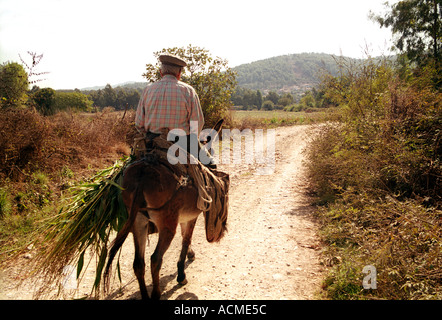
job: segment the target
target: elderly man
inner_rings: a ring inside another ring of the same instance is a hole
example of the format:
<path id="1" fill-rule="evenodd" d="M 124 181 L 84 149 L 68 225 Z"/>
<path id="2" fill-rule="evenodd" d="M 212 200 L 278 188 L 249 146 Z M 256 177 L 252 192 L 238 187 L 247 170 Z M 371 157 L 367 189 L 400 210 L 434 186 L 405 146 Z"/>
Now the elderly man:
<path id="1" fill-rule="evenodd" d="M 161 129 L 166 128 L 175 132 L 182 132 L 188 137 L 178 137 L 177 145 L 178 144 L 197 158 L 200 148 L 198 138 L 204 124 L 204 118 L 200 104 L 199 98 L 194 88 L 187 84 L 180 81 L 183 68 L 187 66 L 186 62 L 180 58 L 173 55 L 166 54 L 159 57 L 161 64 L 160 70 L 161 80 L 147 86 L 140 99 L 136 113 L 135 124 L 138 130 L 147 134 L 156 136 L 161 133 Z M 204 163 L 210 167 L 214 167 L 210 158 L 210 164 Z"/>

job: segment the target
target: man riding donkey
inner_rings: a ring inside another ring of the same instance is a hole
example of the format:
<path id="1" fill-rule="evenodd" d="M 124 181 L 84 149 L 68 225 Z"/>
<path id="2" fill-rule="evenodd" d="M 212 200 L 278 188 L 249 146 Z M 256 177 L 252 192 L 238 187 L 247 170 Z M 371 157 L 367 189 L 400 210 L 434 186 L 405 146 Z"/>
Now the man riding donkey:
<path id="1" fill-rule="evenodd" d="M 227 227 L 229 175 L 216 170 L 213 160 L 208 153 L 199 143 L 198 138 L 204 123 L 204 119 L 197 93 L 191 86 L 180 81 L 183 69 L 187 64 L 184 60 L 172 55 L 160 55 L 162 79 L 147 86 L 140 99 L 136 113 L 135 126 L 143 135 L 135 139 L 133 151 L 136 160 L 124 170 L 122 186 L 122 198 L 129 214 L 128 220 L 118 233 L 109 252 L 109 257 L 105 273 L 105 284 L 107 281 L 112 261 L 125 240 L 129 232 L 133 232 L 135 247 L 134 271 L 139 283 L 142 299 L 149 298 L 144 280 L 145 266 L 144 257 L 146 241 L 146 236 L 150 233 L 158 232 L 158 242 L 155 250 L 151 257 L 151 269 L 153 286 L 151 298 L 160 298 L 159 274 L 163 256 L 175 235 L 177 225 L 180 224 L 183 238 L 182 248 L 178 263 L 177 281 L 182 285 L 187 282 L 184 270 L 186 256 L 190 259 L 194 259 L 194 252 L 190 248 L 192 234 L 198 216 L 203 213 L 205 221 L 206 236 L 207 242 L 217 242 L 222 238 Z M 215 127 L 210 135 L 211 139 L 220 131 L 222 120 Z M 179 151 L 178 161 L 172 157 L 177 155 L 169 150 Z"/>
<path id="2" fill-rule="evenodd" d="M 183 70 L 187 65 L 186 61 L 174 55 L 165 54 L 158 57 L 161 63 L 160 72 L 162 79 L 146 87 L 140 99 L 137 110 L 135 120 L 135 124 L 138 131 L 144 133 L 147 143 L 154 138 L 169 130 L 178 134 L 170 134 L 167 136 L 174 138 L 175 142 L 181 147 L 210 168 L 217 168 L 213 160 L 207 152 L 203 153 L 204 159 L 200 159 L 199 155 L 202 148 L 198 138 L 205 122 L 198 95 L 192 86 L 180 81 Z M 184 133 L 186 137 L 180 136 L 179 133 Z"/>

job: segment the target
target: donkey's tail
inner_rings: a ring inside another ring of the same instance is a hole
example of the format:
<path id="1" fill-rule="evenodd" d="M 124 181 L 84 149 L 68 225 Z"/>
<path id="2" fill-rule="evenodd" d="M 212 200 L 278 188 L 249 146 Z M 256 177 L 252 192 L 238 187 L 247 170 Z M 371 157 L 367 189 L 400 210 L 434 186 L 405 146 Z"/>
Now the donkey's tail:
<path id="1" fill-rule="evenodd" d="M 107 293 L 110 285 L 109 278 L 113 260 L 115 256 L 125 241 L 128 235 L 131 230 L 135 220 L 138 208 L 135 204 L 139 195 L 138 186 L 136 186 L 129 213 L 128 219 L 121 229 L 118 233 L 114 241 L 112 242 L 108 257 L 108 261 L 105 269 L 104 278 L 104 289 Z"/>

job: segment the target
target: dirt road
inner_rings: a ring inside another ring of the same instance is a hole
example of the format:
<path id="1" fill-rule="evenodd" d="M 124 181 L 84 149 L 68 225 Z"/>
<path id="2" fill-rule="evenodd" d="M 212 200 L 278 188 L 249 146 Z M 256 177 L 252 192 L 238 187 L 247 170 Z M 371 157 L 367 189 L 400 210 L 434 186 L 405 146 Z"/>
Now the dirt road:
<path id="1" fill-rule="evenodd" d="M 273 174 L 267 175 L 257 174 L 257 164 L 219 165 L 220 170 L 229 172 L 231 177 L 230 202 L 228 224 L 228 232 L 220 243 L 210 244 L 205 239 L 204 218 L 200 216 L 194 233 L 192 246 L 196 254 L 195 261 L 186 263 L 186 272 L 188 284 L 181 286 L 176 283 L 177 272 L 176 267 L 182 240 L 179 231 L 165 255 L 161 272 L 162 299 L 312 299 L 319 290 L 322 277 L 322 267 L 319 263 L 319 241 L 316 235 L 317 227 L 312 217 L 313 208 L 306 194 L 306 185 L 302 163 L 303 159 L 302 151 L 308 144 L 309 126 L 276 128 L 275 159 L 275 169 Z M 122 285 L 116 278 L 112 283 L 110 294 L 101 298 L 108 299 L 139 299 L 140 295 L 137 281 L 132 270 L 133 256 L 133 246 L 132 237 L 128 237 L 124 245 L 120 260 L 122 279 Z M 2 298 L 10 299 L 31 298 L 32 289 L 28 285 L 26 289 L 12 288 L 11 277 L 4 273 L 3 278 L 9 278 L 3 284 Z M 79 298 L 89 294 L 94 277 L 92 266 L 77 290 L 72 290 L 72 297 Z M 151 234 L 146 252 L 146 258 L 153 252 L 158 237 Z M 150 267 L 146 267 L 146 280 L 150 293 Z"/>

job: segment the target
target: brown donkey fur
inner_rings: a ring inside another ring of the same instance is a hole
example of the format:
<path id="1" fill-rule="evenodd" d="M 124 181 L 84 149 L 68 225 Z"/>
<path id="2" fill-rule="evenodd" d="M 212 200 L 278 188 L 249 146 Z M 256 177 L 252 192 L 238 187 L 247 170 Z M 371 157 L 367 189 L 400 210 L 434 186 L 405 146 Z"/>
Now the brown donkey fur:
<path id="1" fill-rule="evenodd" d="M 149 299 L 144 277 L 145 273 L 145 248 L 148 233 L 159 232 L 158 242 L 154 252 L 151 257 L 151 270 L 153 286 L 151 297 L 158 300 L 161 295 L 159 280 L 159 275 L 163 257 L 175 235 L 178 224 L 181 224 L 182 242 L 182 248 L 178 263 L 178 272 L 177 281 L 181 284 L 187 283 L 186 276 L 184 270 L 186 256 L 193 261 L 195 254 L 190 247 L 193 231 L 198 217 L 202 211 L 197 208 L 198 190 L 194 183 L 181 183 L 174 172 L 166 166 L 160 164 L 154 159 L 145 158 L 131 164 L 125 171 L 122 185 L 123 189 L 122 194 L 124 202 L 129 214 L 128 220 L 118 233 L 110 251 L 104 277 L 105 287 L 109 286 L 109 274 L 113 259 L 131 231 L 133 235 L 135 247 L 135 257 L 133 265 L 134 271 L 138 281 L 142 298 Z M 224 221 L 217 221 L 218 235 L 212 241 L 219 241 L 226 230 L 227 214 L 216 218 Z M 225 174 L 218 180 L 223 185 L 223 189 L 228 194 L 229 177 Z M 206 211 L 204 215 L 206 221 L 206 232 L 208 219 Z M 221 125 L 213 130 L 219 132 Z"/>

